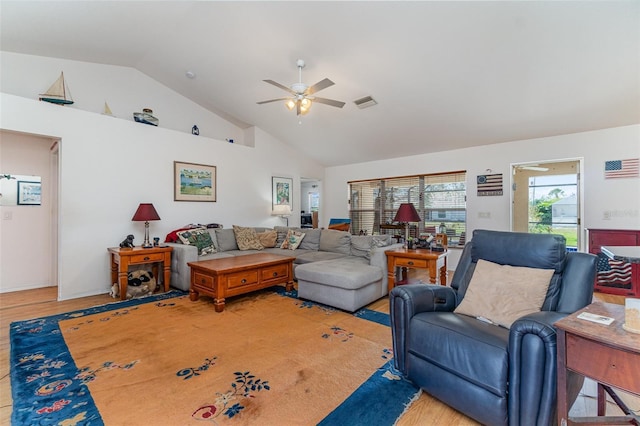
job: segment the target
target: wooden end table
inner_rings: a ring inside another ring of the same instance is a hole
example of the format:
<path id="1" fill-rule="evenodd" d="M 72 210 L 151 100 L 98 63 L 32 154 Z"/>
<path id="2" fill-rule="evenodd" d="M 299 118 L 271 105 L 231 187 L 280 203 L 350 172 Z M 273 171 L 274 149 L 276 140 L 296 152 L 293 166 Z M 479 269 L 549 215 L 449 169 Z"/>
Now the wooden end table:
<path id="1" fill-rule="evenodd" d="M 557 360 L 558 425 L 585 424 L 640 424 L 640 417 L 633 414 L 617 396 L 611 387 L 615 387 L 631 393 L 640 396 L 640 335 L 625 331 L 622 327 L 624 320 L 624 306 L 600 302 L 596 302 L 564 318 L 554 324 L 558 331 L 557 340 L 558 355 Z M 597 401 L 597 417 L 577 418 L 568 418 L 567 383 L 567 369 L 598 382 Z M 608 326 L 577 318 L 581 312 L 588 312 L 598 315 L 614 318 L 614 322 Z M 605 416 L 606 406 L 605 391 L 609 394 L 627 416 Z"/>
<path id="2" fill-rule="evenodd" d="M 162 281 L 165 292 L 169 290 L 171 274 L 171 255 L 173 248 L 169 247 L 157 246 L 159 247 L 147 248 L 138 247 L 130 248 L 122 248 L 116 247 L 108 249 L 111 259 L 111 283 L 119 283 L 120 295 L 120 300 L 126 300 L 127 289 L 128 285 L 128 268 L 132 265 L 143 265 L 148 264 L 152 265 L 152 270 L 154 277 L 159 280 L 158 266 L 161 262 L 163 265 L 163 277 Z"/>
<path id="3" fill-rule="evenodd" d="M 190 300 L 197 301 L 201 292 L 214 298 L 214 306 L 216 313 L 224 310 L 226 297 L 238 295 L 284 283 L 288 292 L 293 288 L 293 262 L 296 257 L 291 257 L 267 253 L 245 255 L 192 262 L 187 263 L 191 269 Z"/>
<path id="4" fill-rule="evenodd" d="M 388 271 L 388 287 L 389 293 L 396 285 L 395 274 L 397 266 L 403 268 L 403 281 L 406 281 L 406 272 L 407 268 L 421 268 L 428 269 L 429 273 L 430 283 L 435 284 L 438 276 L 439 275 L 441 285 L 446 285 L 447 275 L 447 265 L 446 258 L 449 251 L 440 252 L 432 251 L 428 249 L 409 249 L 399 248 L 394 250 L 384 251 L 387 257 Z"/>

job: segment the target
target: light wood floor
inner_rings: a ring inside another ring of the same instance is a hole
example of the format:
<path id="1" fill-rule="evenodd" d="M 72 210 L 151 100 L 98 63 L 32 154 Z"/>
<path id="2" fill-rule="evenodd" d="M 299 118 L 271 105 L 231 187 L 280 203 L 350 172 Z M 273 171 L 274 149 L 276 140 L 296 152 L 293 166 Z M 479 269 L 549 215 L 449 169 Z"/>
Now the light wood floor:
<path id="1" fill-rule="evenodd" d="M 9 425 L 12 407 L 11 393 L 9 371 L 10 373 L 9 357 L 10 353 L 9 326 L 11 322 L 57 314 L 113 302 L 114 300 L 108 294 L 88 297 L 61 302 L 57 302 L 57 287 L 48 287 L 40 289 L 0 294 L 0 425 Z M 413 403 L 397 424 L 401 426 L 424 425 L 477 425 L 479 424 L 424 393 L 423 393 L 419 399 Z M 572 415 L 584 415 L 588 413 L 595 414 L 595 387 L 593 391 L 581 396 L 576 403 L 572 411 Z M 610 303 L 624 303 L 622 297 L 597 293 L 595 298 Z M 388 312 L 388 300 L 384 298 L 369 306 L 373 309 Z M 632 397 L 622 397 L 634 411 L 640 408 L 640 401 Z M 620 413 L 613 407 L 611 413 Z"/>

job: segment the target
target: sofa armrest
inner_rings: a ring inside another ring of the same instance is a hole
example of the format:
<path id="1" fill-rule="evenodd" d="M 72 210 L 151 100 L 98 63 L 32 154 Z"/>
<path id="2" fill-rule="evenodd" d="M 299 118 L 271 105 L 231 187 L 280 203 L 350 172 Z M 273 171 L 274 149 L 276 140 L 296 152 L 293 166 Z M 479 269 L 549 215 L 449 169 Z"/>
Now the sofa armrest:
<path id="1" fill-rule="evenodd" d="M 196 246 L 176 243 L 167 243 L 167 245 L 171 246 L 173 249 L 171 261 L 171 286 L 184 291 L 189 291 L 190 287 L 190 267 L 186 264 L 189 262 L 193 262 L 198 260 L 198 250 Z"/>
<path id="2" fill-rule="evenodd" d="M 405 368 L 407 335 L 412 317 L 418 313 L 432 311 L 453 311 L 456 305 L 456 295 L 454 290 L 448 287 L 426 284 L 411 284 L 393 288 L 389 296 L 390 308 L 390 317 L 394 358 L 394 366 L 405 375 Z"/>
<path id="3" fill-rule="evenodd" d="M 392 244 L 392 245 L 381 247 L 373 247 L 370 252 L 369 265 L 374 266 L 381 268 L 382 272 L 381 293 L 380 297 L 385 296 L 388 292 L 388 274 L 387 259 L 385 251 L 389 250 L 393 250 L 397 248 L 401 248 L 403 244 Z"/>
<path id="4" fill-rule="evenodd" d="M 556 415 L 557 343 L 557 335 L 554 323 L 568 315 L 553 311 L 541 311 L 523 317 L 515 321 L 510 329 L 509 344 L 509 409 L 509 425 L 522 425 L 553 424 Z M 568 376 L 568 390 L 570 401 L 574 401 L 582 385 L 583 377 L 573 374 Z M 551 407 L 546 410 L 541 407 Z"/>

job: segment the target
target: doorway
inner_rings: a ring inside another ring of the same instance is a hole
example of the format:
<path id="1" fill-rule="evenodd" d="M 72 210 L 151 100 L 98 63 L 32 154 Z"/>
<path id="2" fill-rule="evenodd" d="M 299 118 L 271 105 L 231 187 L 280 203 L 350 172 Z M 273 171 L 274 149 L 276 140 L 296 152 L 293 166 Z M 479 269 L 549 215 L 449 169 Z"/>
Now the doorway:
<path id="1" fill-rule="evenodd" d="M 50 287 L 57 287 L 58 294 L 60 289 L 58 278 L 58 210 L 59 140 L 56 138 L 0 129 L 0 147 L 2 154 L 0 161 L 0 171 L 4 177 L 0 182 L 0 292 L 4 293 Z"/>
<path id="2" fill-rule="evenodd" d="M 583 210 L 582 201 L 582 187 L 580 179 L 582 163 L 582 159 L 571 159 L 545 162 L 512 164 L 512 204 L 511 227 L 512 231 L 534 233 L 551 233 L 563 235 L 566 239 L 567 249 L 574 251 L 583 251 L 583 230 L 581 220 Z"/>

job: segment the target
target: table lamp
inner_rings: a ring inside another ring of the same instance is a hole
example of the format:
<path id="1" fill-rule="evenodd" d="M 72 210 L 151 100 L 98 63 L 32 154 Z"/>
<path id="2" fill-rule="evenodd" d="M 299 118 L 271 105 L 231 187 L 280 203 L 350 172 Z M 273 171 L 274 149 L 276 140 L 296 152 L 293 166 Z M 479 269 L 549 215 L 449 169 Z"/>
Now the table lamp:
<path id="1" fill-rule="evenodd" d="M 394 222 L 405 223 L 405 244 L 407 244 L 409 236 L 409 222 L 419 222 L 421 221 L 420 217 L 413 204 L 409 203 L 402 203 L 399 207 L 395 216 Z"/>
<path id="2" fill-rule="evenodd" d="M 132 221 L 145 221 L 145 232 L 144 241 L 142 245 L 143 248 L 152 248 L 153 246 L 149 240 L 149 221 L 160 220 L 159 216 L 152 203 L 141 203 L 139 206 L 132 219 Z"/>
<path id="3" fill-rule="evenodd" d="M 288 228 L 288 218 L 292 213 L 291 207 L 289 205 L 285 204 L 278 204 L 280 205 L 275 205 L 273 208 L 272 215 L 276 215 L 281 217 L 282 218 L 286 219 L 287 226 Z"/>

